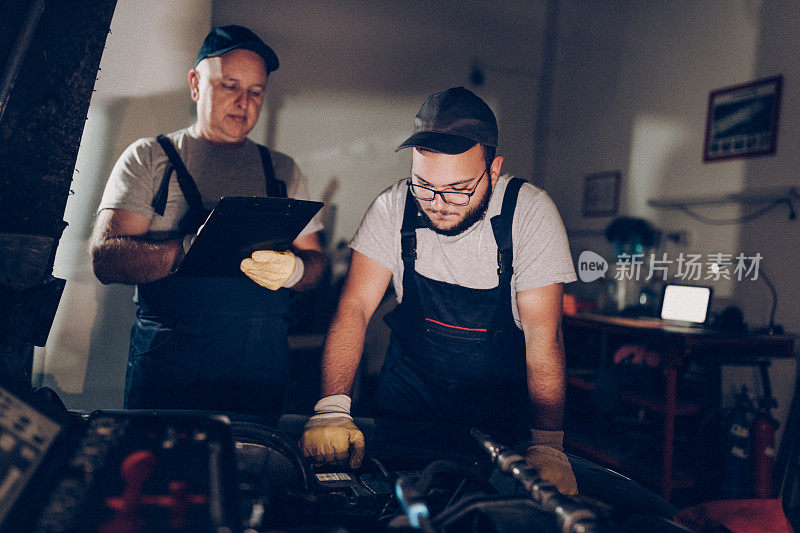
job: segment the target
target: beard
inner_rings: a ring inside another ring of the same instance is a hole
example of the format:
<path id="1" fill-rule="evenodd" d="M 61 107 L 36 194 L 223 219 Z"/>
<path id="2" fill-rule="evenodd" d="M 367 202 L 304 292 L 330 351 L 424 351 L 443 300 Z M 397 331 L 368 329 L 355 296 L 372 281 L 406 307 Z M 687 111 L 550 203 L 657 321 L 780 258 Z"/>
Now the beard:
<path id="1" fill-rule="evenodd" d="M 426 227 L 439 234 L 447 236 L 454 236 L 462 233 L 476 223 L 484 218 L 490 202 L 492 191 L 492 183 L 488 180 L 488 186 L 480 202 L 467 212 L 463 219 L 450 228 L 443 229 L 436 226 L 423 208 L 419 200 L 415 197 L 414 199 L 418 210 Z M 439 212 L 448 213 L 448 211 L 444 210 Z"/>

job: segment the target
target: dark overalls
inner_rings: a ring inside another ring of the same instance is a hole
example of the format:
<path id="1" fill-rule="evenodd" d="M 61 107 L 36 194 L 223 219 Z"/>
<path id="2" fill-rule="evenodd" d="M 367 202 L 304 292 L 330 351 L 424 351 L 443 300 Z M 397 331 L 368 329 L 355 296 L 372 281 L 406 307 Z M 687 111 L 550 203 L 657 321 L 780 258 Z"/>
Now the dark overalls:
<path id="1" fill-rule="evenodd" d="M 516 178 L 508 182 L 500 215 L 493 217 L 491 223 L 498 250 L 499 285 L 492 289 L 474 289 L 426 278 L 415 271 L 416 245 L 416 229 L 422 227 L 413 197 L 407 193 L 401 236 L 403 265 L 403 300 L 386 319 L 392 330 L 390 344 L 382 371 L 375 402 L 375 417 L 436 422 L 466 427 L 477 427 L 498 436 L 524 438 L 523 431 L 528 428 L 530 411 L 527 390 L 524 335 L 514 322 L 511 305 L 511 287 L 513 252 L 511 229 L 518 193 L 524 181 Z"/>
<path id="2" fill-rule="evenodd" d="M 266 415 L 278 413 L 282 405 L 288 374 L 287 317 L 289 305 L 289 289 L 271 291 L 259 286 L 246 277 L 197 277 L 170 275 L 160 280 L 137 286 L 135 300 L 138 305 L 136 320 L 132 328 L 124 401 L 125 408 L 204 409 L 242 412 Z M 159 190 L 152 201 L 155 212 L 164 215 L 170 176 L 175 171 L 182 192 L 189 206 L 189 211 L 179 224 L 181 234 L 194 234 L 208 215 L 196 184 L 169 139 L 162 135 L 157 138 L 170 160 Z M 269 196 L 287 197 L 285 184 L 276 178 L 269 153 L 265 147 L 259 146 Z"/>

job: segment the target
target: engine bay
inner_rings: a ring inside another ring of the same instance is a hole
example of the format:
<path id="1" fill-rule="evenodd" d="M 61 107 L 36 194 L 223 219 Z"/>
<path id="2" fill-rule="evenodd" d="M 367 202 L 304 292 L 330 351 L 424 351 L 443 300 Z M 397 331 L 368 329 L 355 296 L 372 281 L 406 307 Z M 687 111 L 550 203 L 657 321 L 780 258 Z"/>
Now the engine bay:
<path id="1" fill-rule="evenodd" d="M 101 411 L 78 413 L 58 409 L 27 391 L 0 386 L 0 532 L 34 531 L 43 533 L 210 532 L 216 533 L 433 531 L 438 532 L 498 532 L 685 531 L 671 520 L 677 510 L 667 502 L 624 476 L 574 456 L 569 457 L 581 491 L 577 497 L 563 496 L 529 467 L 515 449 L 476 429 L 423 426 L 405 421 L 356 419 L 367 436 L 367 455 L 361 469 L 310 464 L 297 447 L 297 435 L 302 429 L 306 417 L 285 414 L 273 427 L 256 417 L 206 412 L 176 411 Z"/>

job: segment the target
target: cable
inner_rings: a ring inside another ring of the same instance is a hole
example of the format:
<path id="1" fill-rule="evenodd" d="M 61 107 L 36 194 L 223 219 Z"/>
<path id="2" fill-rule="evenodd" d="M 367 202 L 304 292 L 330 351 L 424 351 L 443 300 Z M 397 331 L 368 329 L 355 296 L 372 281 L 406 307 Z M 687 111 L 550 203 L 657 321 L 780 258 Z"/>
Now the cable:
<path id="1" fill-rule="evenodd" d="M 464 478 L 455 489 L 450 498 L 442 510 L 447 510 L 456 501 L 457 501 L 463 491 L 468 479 Z"/>
<path id="2" fill-rule="evenodd" d="M 517 512 L 526 505 L 532 505 L 537 509 L 531 500 L 527 498 L 514 498 L 479 495 L 468 496 L 456 503 L 456 505 L 443 511 L 435 517 L 435 521 L 440 530 L 447 531 L 450 526 L 457 525 L 466 519 L 470 519 L 473 523 L 475 519 L 472 515 L 480 513 L 487 515 L 493 512 L 503 511 L 507 511 L 509 507 L 515 508 Z M 514 517 L 521 516 L 517 513 Z"/>
<path id="3" fill-rule="evenodd" d="M 374 457 L 369 455 L 365 458 L 374 465 L 379 471 L 384 478 L 384 479 L 389 480 L 391 476 L 388 471 L 380 461 Z"/>
<path id="4" fill-rule="evenodd" d="M 760 274 L 762 278 L 768 287 L 771 293 L 772 297 L 772 304 L 770 313 L 769 324 L 769 328 L 773 328 L 775 325 L 774 319 L 776 313 L 778 296 L 775 288 L 762 266 L 760 270 Z"/>
<path id="5" fill-rule="evenodd" d="M 778 302 L 778 296 L 776 288 L 775 288 L 763 267 L 760 267 L 758 273 L 762 280 L 763 279 L 771 294 L 772 298 L 772 303 L 769 318 L 769 322 L 766 327 L 755 330 L 760 333 L 773 334 L 783 334 L 784 330 L 782 325 L 775 324 L 775 318 Z"/>
<path id="6" fill-rule="evenodd" d="M 464 479 L 471 479 L 480 482 L 485 483 L 485 481 L 477 472 L 472 469 L 457 463 L 450 461 L 440 460 L 430 463 L 422 472 L 418 480 L 414 483 L 416 490 L 423 494 L 429 491 L 434 481 L 437 477 L 447 476 L 447 475 L 460 477 Z"/>
<path id="7" fill-rule="evenodd" d="M 782 198 L 774 201 L 770 204 L 757 210 L 750 214 L 735 218 L 727 219 L 721 219 L 717 220 L 706 217 L 691 210 L 685 205 L 678 206 L 679 210 L 691 218 L 710 225 L 728 225 L 744 223 L 751 221 L 762 216 L 768 212 L 782 204 L 786 204 L 790 210 L 788 219 L 793 220 L 797 217 L 791 200 L 787 198 Z"/>

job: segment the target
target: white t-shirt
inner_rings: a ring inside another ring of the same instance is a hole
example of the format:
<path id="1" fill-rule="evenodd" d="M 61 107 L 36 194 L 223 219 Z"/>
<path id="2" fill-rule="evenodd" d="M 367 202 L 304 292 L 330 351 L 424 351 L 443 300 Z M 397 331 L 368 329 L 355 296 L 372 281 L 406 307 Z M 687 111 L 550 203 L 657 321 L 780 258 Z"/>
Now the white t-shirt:
<path id="1" fill-rule="evenodd" d="M 561 218 L 553 202 L 545 192 L 529 183 L 525 183 L 520 190 L 512 225 L 513 258 L 512 295 L 512 309 L 517 326 L 521 327 L 516 302 L 517 292 L 561 282 L 567 283 L 576 279 L 566 234 Z M 500 213 L 506 186 L 511 176 L 503 175 L 495 184 L 485 216 L 461 234 L 454 236 L 441 235 L 428 228 L 417 229 L 416 272 L 431 279 L 477 289 L 495 288 L 499 282 L 497 271 L 497 247 L 490 219 Z M 401 180 L 382 192 L 369 208 L 350 245 L 352 249 L 373 259 L 391 271 L 398 302 L 402 301 L 403 262 L 401 256 L 401 230 L 407 189 L 406 180 Z"/>
<path id="2" fill-rule="evenodd" d="M 152 209 L 152 201 L 161 185 L 169 161 L 164 151 L 154 137 L 137 140 L 126 149 L 117 161 L 112 170 L 99 206 L 98 211 L 106 208 L 127 209 L 152 219 L 148 236 L 156 237 L 174 234 L 178 229 L 178 223 L 188 210 L 188 206 L 180 189 L 175 172 L 170 178 L 168 199 L 163 217 L 159 215 Z M 211 210 L 222 196 L 266 196 L 266 183 L 258 146 L 248 138 L 243 145 L 236 147 L 220 147 L 197 137 L 191 126 L 166 135 L 172 142 L 198 187 L 205 207 Z M 303 200 L 308 200 L 308 188 L 306 179 L 292 158 L 280 152 L 270 150 L 275 176 L 286 184 L 288 197 Z M 299 235 L 306 235 L 319 230 L 323 227 L 316 216 Z"/>

